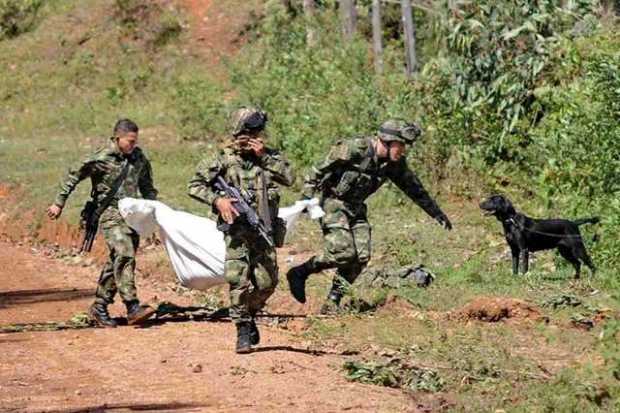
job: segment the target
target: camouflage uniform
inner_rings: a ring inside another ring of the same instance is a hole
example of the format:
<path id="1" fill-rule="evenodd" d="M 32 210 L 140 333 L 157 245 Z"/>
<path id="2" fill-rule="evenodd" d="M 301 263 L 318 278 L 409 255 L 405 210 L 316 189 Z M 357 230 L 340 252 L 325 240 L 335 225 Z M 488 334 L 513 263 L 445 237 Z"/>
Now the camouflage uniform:
<path id="1" fill-rule="evenodd" d="M 321 254 L 313 257 L 301 266 L 296 267 L 289 272 L 289 283 L 295 277 L 304 278 L 311 274 L 336 267 L 337 271 L 329 298 L 338 304 L 342 293 L 342 278 L 350 283 L 354 282 L 371 258 L 371 228 L 367 218 L 367 208 L 364 202 L 388 180 L 392 181 L 397 186 L 429 215 L 439 220 L 447 218 L 435 202 L 429 195 L 415 174 L 409 167 L 404 156 L 395 162 L 377 158 L 373 145 L 373 138 L 363 137 L 340 141 L 333 146 L 324 162 L 312 168 L 304 183 L 304 197 L 309 198 L 318 195 L 325 214 L 321 221 L 324 240 L 324 248 Z M 299 299 L 292 287 L 291 290 L 298 300 L 305 302 L 305 295 Z"/>
<path id="2" fill-rule="evenodd" d="M 224 195 L 218 192 L 213 183 L 219 175 L 227 182 L 249 196 L 251 206 L 258 212 L 263 176 L 267 188 L 269 212 L 273 222 L 278 215 L 280 196 L 278 185 L 292 186 L 294 179 L 289 163 L 277 150 L 267 149 L 266 154 L 259 158 L 252 154 L 244 153 L 237 149 L 230 147 L 222 150 L 212 159 L 205 159 L 198 165 L 196 173 L 189 183 L 189 195 L 194 198 L 212 207 L 214 213 L 218 213 L 215 204 L 216 199 Z M 226 248 L 225 277 L 229 285 L 231 302 L 230 313 L 235 324 L 251 321 L 254 314 L 263 307 L 267 300 L 274 293 L 278 280 L 278 271 L 275 248 L 271 247 L 246 223 L 237 218 L 225 235 Z M 222 218 L 218 217 L 218 223 L 222 224 Z"/>
<path id="3" fill-rule="evenodd" d="M 138 197 L 140 193 L 143 198 L 155 200 L 158 192 L 153 185 L 151 164 L 139 147 L 129 155 L 124 155 L 118 148 L 115 138 L 111 138 L 109 145 L 98 150 L 83 161 L 75 168 L 71 168 L 61 184 L 61 189 L 54 202 L 57 206 L 64 207 L 67 199 L 81 181 L 87 178 L 91 179 L 92 187 L 91 196 L 98 204 L 102 201 L 121 172 L 125 161 L 130 162 L 126 178 L 123 182 L 110 205 L 101 216 L 100 223 L 109 252 L 109 258 L 101 272 L 96 293 L 96 302 L 105 305 L 112 303 L 117 290 L 124 303 L 137 302 L 134 272 L 135 268 L 135 255 L 139 242 L 139 235 L 126 224 L 118 210 L 118 201 L 125 197 Z"/>

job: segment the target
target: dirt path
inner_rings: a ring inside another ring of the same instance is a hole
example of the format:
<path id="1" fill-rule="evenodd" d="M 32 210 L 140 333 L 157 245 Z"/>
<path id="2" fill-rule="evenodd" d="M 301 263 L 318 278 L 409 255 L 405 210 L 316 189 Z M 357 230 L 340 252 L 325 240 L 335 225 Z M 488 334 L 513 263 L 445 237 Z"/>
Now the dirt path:
<path id="1" fill-rule="evenodd" d="M 145 328 L 128 327 L 0 334 L 0 411 L 95 411 L 105 406 L 106 411 L 191 411 L 228 412 L 296 411 L 303 412 L 370 411 L 413 411 L 414 402 L 400 391 L 346 382 L 338 370 L 345 357 L 330 351 L 311 353 L 293 335 L 275 327 L 261 326 L 262 342 L 257 352 L 240 357 L 231 350 L 234 341 L 234 329 L 228 322 L 206 322 L 186 321 L 152 325 Z M 28 248 L 0 243 L 0 324 L 66 320 L 77 312 L 85 310 L 91 301 L 97 267 L 68 266 L 58 260 L 35 254 Z M 146 281 L 140 281 L 140 296 L 154 294 Z M 174 295 L 167 297 L 158 292 L 161 299 L 174 299 Z M 120 315 L 122 307 L 116 306 L 113 312 Z"/>

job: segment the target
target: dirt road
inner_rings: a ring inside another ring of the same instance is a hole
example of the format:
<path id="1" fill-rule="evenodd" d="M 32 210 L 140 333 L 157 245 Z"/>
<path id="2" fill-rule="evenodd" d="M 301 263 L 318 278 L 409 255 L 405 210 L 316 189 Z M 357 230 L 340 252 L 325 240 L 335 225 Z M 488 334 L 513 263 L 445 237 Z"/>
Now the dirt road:
<path id="1" fill-rule="evenodd" d="M 261 326 L 262 342 L 260 348 L 250 355 L 238 356 L 232 350 L 235 329 L 227 322 L 184 321 L 150 325 L 145 328 L 121 327 L 114 329 L 91 328 L 76 330 L 0 334 L 0 411 L 36 412 L 41 411 L 79 412 L 86 411 L 138 411 L 255 412 L 272 411 L 303 412 L 372 411 L 414 411 L 415 403 L 401 391 L 346 382 L 338 369 L 346 357 L 329 350 L 310 352 L 293 334 L 275 327 Z M 67 320 L 76 313 L 85 310 L 91 301 L 97 271 L 96 267 L 69 266 L 56 259 L 34 254 L 29 248 L 0 243 L 0 325 Z M 142 297 L 154 294 L 146 281 L 140 280 L 140 293 Z M 121 315 L 122 308 L 116 304 L 112 314 Z M 173 291 L 168 298 L 157 292 L 161 299 L 175 299 Z"/>

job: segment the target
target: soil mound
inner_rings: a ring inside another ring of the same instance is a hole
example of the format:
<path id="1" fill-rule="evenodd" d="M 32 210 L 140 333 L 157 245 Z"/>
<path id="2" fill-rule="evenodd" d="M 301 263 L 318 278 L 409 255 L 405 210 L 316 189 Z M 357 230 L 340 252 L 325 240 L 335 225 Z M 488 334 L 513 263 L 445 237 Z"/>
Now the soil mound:
<path id="1" fill-rule="evenodd" d="M 416 314 L 420 311 L 410 302 L 403 298 L 395 295 L 389 295 L 384 304 L 379 307 L 379 312 L 384 313 L 392 313 L 404 315 Z"/>
<path id="2" fill-rule="evenodd" d="M 490 322 L 497 322 L 505 320 L 540 320 L 542 316 L 538 308 L 535 306 L 522 300 L 504 297 L 478 297 L 461 309 L 452 313 L 453 318 L 464 321 L 475 320 Z"/>

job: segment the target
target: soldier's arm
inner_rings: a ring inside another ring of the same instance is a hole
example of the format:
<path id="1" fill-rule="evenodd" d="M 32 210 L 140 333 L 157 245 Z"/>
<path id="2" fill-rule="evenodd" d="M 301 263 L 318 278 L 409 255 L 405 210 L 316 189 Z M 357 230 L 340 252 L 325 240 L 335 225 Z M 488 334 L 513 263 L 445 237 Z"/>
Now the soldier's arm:
<path id="1" fill-rule="evenodd" d="M 89 156 L 78 165 L 70 168 L 60 184 L 60 190 L 54 201 L 54 205 L 64 209 L 67 199 L 81 181 L 89 177 L 93 173 L 97 159 L 93 156 Z"/>
<path id="2" fill-rule="evenodd" d="M 214 156 L 216 157 L 203 159 L 198 165 L 195 174 L 191 179 L 188 185 L 188 195 L 197 200 L 213 207 L 216 199 L 220 196 L 214 188 L 213 185 L 216 178 L 224 173 L 225 168 L 219 156 Z"/>
<path id="3" fill-rule="evenodd" d="M 306 176 L 304 180 L 303 193 L 304 198 L 312 198 L 317 191 L 319 191 L 321 184 L 330 177 L 328 176 L 351 159 L 352 153 L 350 146 L 345 142 L 339 142 L 333 146 L 325 159 L 320 163 L 312 166 L 311 170 Z"/>
<path id="4" fill-rule="evenodd" d="M 140 192 L 143 198 L 151 200 L 157 200 L 158 192 L 153 183 L 153 176 L 151 164 L 149 160 L 145 158 L 145 165 L 143 169 L 139 178 L 138 184 Z"/>
<path id="5" fill-rule="evenodd" d="M 285 186 L 292 186 L 294 182 L 295 177 L 290 164 L 286 158 L 280 153 L 274 151 L 266 153 L 261 159 L 263 168 L 271 173 L 274 181 Z"/>
<path id="6" fill-rule="evenodd" d="M 394 182 L 406 195 L 426 212 L 430 216 L 436 219 L 445 215 L 437 204 L 428 193 L 421 182 L 413 171 L 407 165 L 405 158 L 401 158 L 401 160 L 388 171 L 388 176 L 392 182 Z"/>

